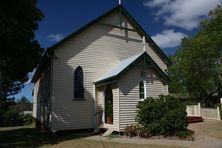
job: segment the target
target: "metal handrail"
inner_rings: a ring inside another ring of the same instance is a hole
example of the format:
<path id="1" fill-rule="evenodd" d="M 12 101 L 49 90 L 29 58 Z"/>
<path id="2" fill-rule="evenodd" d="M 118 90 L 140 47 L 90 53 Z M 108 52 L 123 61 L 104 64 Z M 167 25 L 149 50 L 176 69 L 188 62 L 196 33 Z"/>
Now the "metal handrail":
<path id="1" fill-rule="evenodd" d="M 101 110 L 96 113 L 92 115 L 96 115 L 104 111 L 102 110 Z"/>

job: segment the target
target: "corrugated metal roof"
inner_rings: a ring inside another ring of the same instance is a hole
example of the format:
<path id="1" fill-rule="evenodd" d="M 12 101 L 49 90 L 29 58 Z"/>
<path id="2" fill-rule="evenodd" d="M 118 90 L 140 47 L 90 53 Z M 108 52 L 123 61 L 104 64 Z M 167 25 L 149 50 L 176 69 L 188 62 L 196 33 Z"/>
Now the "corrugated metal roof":
<path id="1" fill-rule="evenodd" d="M 94 83 L 108 79 L 112 77 L 114 77 L 118 75 L 120 73 L 132 63 L 143 54 L 146 52 L 144 51 L 140 53 L 129 57 L 122 60 L 114 67 L 111 69 L 103 76 L 98 80 Z"/>

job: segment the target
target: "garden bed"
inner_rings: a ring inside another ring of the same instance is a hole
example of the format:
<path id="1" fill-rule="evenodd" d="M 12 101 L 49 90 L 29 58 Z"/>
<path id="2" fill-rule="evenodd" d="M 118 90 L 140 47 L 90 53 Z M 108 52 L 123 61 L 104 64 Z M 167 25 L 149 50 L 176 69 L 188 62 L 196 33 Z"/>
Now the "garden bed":
<path id="1" fill-rule="evenodd" d="M 127 138 L 138 139 L 156 140 L 179 140 L 190 141 L 194 141 L 194 136 L 193 138 L 194 133 L 195 132 L 191 130 L 187 130 L 188 134 L 185 138 L 181 138 L 177 136 L 166 136 L 162 135 L 154 136 L 145 137 L 141 137 L 137 135 L 131 136 L 132 137 L 125 135 L 121 137 Z"/>
<path id="2" fill-rule="evenodd" d="M 187 116 L 186 119 L 188 124 L 191 123 L 199 122 L 203 122 L 203 118 L 198 116 Z"/>

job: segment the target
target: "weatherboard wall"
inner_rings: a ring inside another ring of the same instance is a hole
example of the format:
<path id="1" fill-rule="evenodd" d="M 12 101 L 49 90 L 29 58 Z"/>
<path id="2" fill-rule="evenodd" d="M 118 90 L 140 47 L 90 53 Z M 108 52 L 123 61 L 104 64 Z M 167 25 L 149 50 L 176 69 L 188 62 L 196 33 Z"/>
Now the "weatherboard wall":
<path id="1" fill-rule="evenodd" d="M 137 107 L 136 107 L 139 101 L 143 101 L 139 99 L 139 85 L 140 81 L 142 81 L 146 83 L 146 91 L 147 97 L 151 97 L 158 98 L 160 94 L 165 94 L 163 82 L 161 80 L 154 70 L 151 68 L 144 70 L 140 65 L 136 65 L 127 71 L 119 80 L 119 99 L 120 103 L 119 107 L 120 117 L 119 115 L 120 125 L 120 131 L 124 130 L 126 126 L 137 123 L 136 122 L 135 120 L 137 112 Z M 143 73 L 143 76 L 140 74 Z"/>
<path id="2" fill-rule="evenodd" d="M 37 80 L 34 85 L 33 101 L 33 116 L 36 120 L 39 116 L 38 113 L 39 115 L 38 111 L 39 113 L 39 108 L 38 107 L 40 102 L 39 101 L 37 97 L 39 89 L 39 84 L 40 80 Z"/>
<path id="3" fill-rule="evenodd" d="M 111 27 L 103 24 L 109 24 L 120 26 L 118 13 L 112 13 L 108 18 L 93 25 L 79 34 L 57 47 L 54 53 L 53 76 L 52 119 L 52 127 L 55 131 L 60 130 L 76 129 L 93 128 L 94 103 L 95 103 L 94 97 L 93 82 L 94 82 L 104 75 L 122 59 L 142 52 L 143 47 L 142 42 L 142 38 L 136 33 L 132 31 Z M 81 66 L 84 73 L 84 80 L 85 96 L 84 101 L 78 101 L 73 98 L 74 90 L 73 81 L 74 71 L 77 66 Z M 147 45 L 147 51 L 154 60 L 162 69 L 166 69 L 166 66 L 158 56 Z M 114 90 L 115 95 L 118 95 L 118 91 Z M 126 21 L 122 15 L 121 21 Z M 115 118 L 113 122 L 116 122 Z M 130 23 L 126 22 L 124 24 Z"/>

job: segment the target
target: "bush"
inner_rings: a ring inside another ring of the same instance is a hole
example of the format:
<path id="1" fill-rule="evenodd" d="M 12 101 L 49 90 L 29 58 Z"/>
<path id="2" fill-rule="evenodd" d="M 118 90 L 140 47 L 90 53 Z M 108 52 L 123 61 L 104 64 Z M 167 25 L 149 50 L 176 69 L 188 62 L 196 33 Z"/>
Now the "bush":
<path id="1" fill-rule="evenodd" d="M 127 126 L 124 130 L 124 134 L 127 136 L 131 137 L 138 136 L 144 138 L 145 138 L 149 137 L 149 133 L 144 127 L 137 125 L 131 125 Z"/>
<path id="2" fill-rule="evenodd" d="M 134 125 L 131 125 L 127 126 L 124 130 L 124 134 L 130 137 L 133 137 L 137 135 L 136 132 L 137 134 L 137 127 Z"/>
<path id="3" fill-rule="evenodd" d="M 18 126 L 31 124 L 33 119 L 32 116 L 28 115 L 25 115 L 20 113 L 15 110 L 10 110 L 6 112 L 3 116 L 3 125 L 6 126 Z"/>
<path id="4" fill-rule="evenodd" d="M 33 117 L 32 116 L 27 114 L 28 115 L 21 114 L 20 116 L 22 117 L 23 123 L 24 125 L 28 125 L 32 123 L 33 119 Z"/>
<path id="5" fill-rule="evenodd" d="M 147 130 L 150 135 L 159 135 L 161 134 L 167 136 L 175 135 L 180 132 L 182 131 L 186 131 L 187 127 L 186 116 L 186 108 L 184 104 L 179 101 L 179 99 L 177 99 L 171 96 L 162 96 L 158 99 L 150 98 L 145 99 L 143 102 L 139 102 L 137 106 L 138 110 L 138 115 L 137 113 L 136 121 L 146 130 Z"/>
<path id="6" fill-rule="evenodd" d="M 7 126 L 18 126 L 23 125 L 23 120 L 22 118 L 17 111 L 11 110 L 7 111 L 3 116 L 4 120 L 4 125 Z"/>
<path id="7" fill-rule="evenodd" d="M 178 137 L 183 139 L 193 134 L 194 134 L 194 132 L 189 130 L 185 130 L 187 131 L 181 131 L 177 132 L 175 136 L 179 136 Z"/>
<path id="8" fill-rule="evenodd" d="M 146 138 L 150 137 L 150 135 L 148 131 L 148 129 L 147 131 L 144 127 L 140 126 L 137 126 L 137 128 L 136 132 L 137 136 L 144 138 Z"/>

